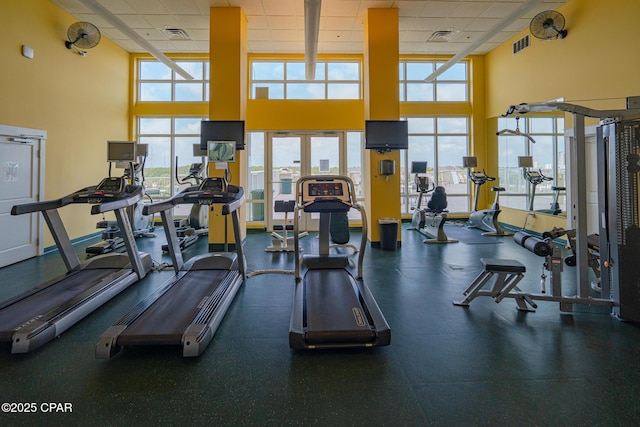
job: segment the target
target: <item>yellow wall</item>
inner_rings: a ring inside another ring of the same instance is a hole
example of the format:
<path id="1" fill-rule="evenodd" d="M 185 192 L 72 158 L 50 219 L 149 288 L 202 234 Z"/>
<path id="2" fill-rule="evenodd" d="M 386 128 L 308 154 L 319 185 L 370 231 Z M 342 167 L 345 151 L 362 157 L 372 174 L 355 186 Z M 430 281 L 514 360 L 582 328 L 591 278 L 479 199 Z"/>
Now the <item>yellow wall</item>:
<path id="1" fill-rule="evenodd" d="M 211 66 L 210 89 L 209 118 L 213 120 L 244 120 L 246 114 L 247 82 L 245 77 L 248 73 L 247 68 L 247 21 L 242 9 L 237 7 L 223 8 L 212 7 L 210 11 L 210 62 Z M 209 225 L 208 240 L 210 244 L 225 244 L 225 230 L 232 230 L 231 216 L 223 217 L 209 214 Z M 246 175 L 246 155 L 244 151 L 239 151 L 236 162 L 228 163 L 228 170 L 232 177 L 230 183 L 243 187 Z M 245 235 L 246 218 L 244 204 L 238 212 L 242 237 Z M 209 163 L 208 170 L 208 176 L 223 176 L 224 171 L 216 169 L 215 163 Z M 236 243 L 233 234 L 229 232 L 227 242 Z M 223 227 L 226 219 L 227 227 Z"/>
<path id="2" fill-rule="evenodd" d="M 487 117 L 495 117 L 504 113 L 509 105 L 525 102 L 544 102 L 562 97 L 567 102 L 598 109 L 625 108 L 625 97 L 632 95 L 640 95 L 640 82 L 637 71 L 640 67 L 640 57 L 637 53 L 637 44 L 640 39 L 640 0 L 572 0 L 558 9 L 566 19 L 567 37 L 561 40 L 543 41 L 532 37 L 530 47 L 515 55 L 511 53 L 512 42 L 525 35 L 526 31 L 486 55 Z"/>
<path id="3" fill-rule="evenodd" d="M 47 130 L 45 173 L 45 199 L 58 198 L 82 187 L 95 184 L 107 174 L 106 143 L 107 139 L 126 139 L 128 135 L 129 54 L 104 37 L 98 46 L 89 50 L 84 58 L 64 46 L 68 27 L 78 20 L 65 12 L 48 0 L 0 1 L 0 26 L 2 33 L 0 40 L 0 55 L 2 62 L 0 69 L 0 124 Z M 100 218 L 90 215 L 87 206 L 77 205 L 60 210 L 71 238 L 96 232 L 95 224 Z M 34 48 L 34 58 L 30 60 L 21 55 L 22 44 Z M 45 238 L 45 246 L 53 245 L 53 241 L 47 231 Z"/>
<path id="4" fill-rule="evenodd" d="M 396 120 L 400 119 L 399 98 L 399 53 L 398 10 L 389 8 L 379 9 L 367 9 L 364 26 L 364 85 L 365 119 L 378 120 Z M 364 170 L 368 180 L 365 190 L 365 205 L 369 230 L 368 234 L 371 242 L 380 242 L 380 232 L 378 222 L 380 218 L 401 218 L 400 202 L 400 151 L 396 150 L 381 154 L 373 150 L 366 150 L 364 158 Z M 391 160 L 395 163 L 396 174 L 386 176 L 379 174 L 379 165 L 381 160 Z M 401 241 L 401 231 L 399 227 L 397 238 Z"/>
<path id="5" fill-rule="evenodd" d="M 511 104 L 543 102 L 561 98 L 566 102 L 597 109 L 614 109 L 626 107 L 626 97 L 640 95 L 640 79 L 638 73 L 640 62 L 636 43 L 640 42 L 640 0 L 572 0 L 557 10 L 565 16 L 568 33 L 566 39 L 545 41 L 531 37 L 531 46 L 514 56 L 511 51 L 513 42 L 526 34 L 528 29 L 486 55 L 486 115 L 489 129 L 494 118 L 504 113 Z M 521 227 L 527 215 L 524 211 L 504 208 L 500 220 Z M 564 221 L 551 221 L 543 215 L 537 215 L 535 221 L 529 220 L 527 228 L 539 231 L 546 229 L 551 225 L 564 225 Z M 495 134 L 487 130 L 487 158 L 497 160 L 497 146 Z M 567 114 L 565 122 L 567 127 L 572 127 L 572 117 Z M 488 173 L 498 173 L 490 167 Z"/>

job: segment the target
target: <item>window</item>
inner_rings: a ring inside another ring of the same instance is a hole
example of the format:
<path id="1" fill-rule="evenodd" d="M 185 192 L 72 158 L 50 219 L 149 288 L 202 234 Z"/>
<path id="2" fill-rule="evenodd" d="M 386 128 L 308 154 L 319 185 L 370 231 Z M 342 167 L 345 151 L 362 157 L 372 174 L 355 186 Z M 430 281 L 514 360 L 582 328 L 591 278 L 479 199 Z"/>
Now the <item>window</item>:
<path id="1" fill-rule="evenodd" d="M 444 62 L 434 61 L 401 61 L 399 65 L 400 91 L 400 102 L 464 102 L 468 101 L 468 90 L 469 86 L 468 65 L 466 61 L 458 62 L 441 74 L 434 82 L 428 83 L 423 80 L 444 64 Z"/>
<path id="2" fill-rule="evenodd" d="M 469 144 L 469 117 L 408 117 L 409 139 L 409 149 L 401 153 L 401 212 L 409 215 L 417 204 L 418 195 L 414 181 L 415 177 L 411 172 L 411 161 L 427 161 L 428 165 L 427 173 L 430 183 L 436 186 L 443 186 L 447 194 L 448 208 L 449 212 L 465 212 L 469 210 L 469 190 L 467 182 L 467 171 L 462 165 L 462 158 L 467 155 Z"/>
<path id="3" fill-rule="evenodd" d="M 172 70 L 163 63 L 155 60 L 139 60 L 138 65 L 138 102 L 208 102 L 209 86 L 209 61 L 175 61 L 179 65 L 195 78 L 191 80 L 187 80 Z"/>
<path id="4" fill-rule="evenodd" d="M 498 137 L 498 151 L 499 185 L 505 187 L 506 191 L 500 195 L 501 205 L 517 209 L 528 209 L 531 191 L 531 186 L 523 175 L 523 171 L 518 165 L 518 156 L 533 156 L 533 169 L 540 170 L 545 176 L 552 177 L 554 181 L 546 181 L 541 184 L 537 185 L 534 201 L 534 210 L 549 209 L 555 193 L 551 190 L 551 186 L 566 186 L 564 132 L 564 117 L 534 117 L 528 116 L 519 118 L 517 125 L 521 132 L 530 134 L 536 143 L 532 145 L 527 138 L 515 135 L 502 135 Z M 515 129 L 516 123 L 513 117 L 498 118 L 498 129 Z M 559 203 L 562 211 L 566 211 L 565 192 L 560 194 Z"/>
<path id="5" fill-rule="evenodd" d="M 251 65 L 251 99 L 297 99 L 301 100 L 328 99 L 361 99 L 361 87 L 360 62 L 354 61 L 316 62 L 315 80 L 307 80 L 305 74 L 305 63 L 301 61 L 253 61 Z"/>
<path id="6" fill-rule="evenodd" d="M 144 168 L 145 186 L 146 191 L 154 200 L 168 198 L 180 191 L 187 183 L 180 185 L 175 181 L 176 167 L 178 170 L 178 178 L 181 179 L 188 175 L 190 164 L 202 162 L 202 158 L 194 155 L 193 144 L 200 145 L 200 122 L 205 118 L 194 118 L 140 117 L 138 121 L 138 134 L 137 141 L 144 144 L 148 144 L 148 153 Z"/>
<path id="7" fill-rule="evenodd" d="M 247 168 L 248 178 L 245 190 L 247 208 L 246 210 L 246 221 L 258 221 L 260 222 L 265 220 L 264 211 L 265 171 L 265 132 L 249 132 L 247 135 L 247 143 L 246 147 L 247 157 Z"/>

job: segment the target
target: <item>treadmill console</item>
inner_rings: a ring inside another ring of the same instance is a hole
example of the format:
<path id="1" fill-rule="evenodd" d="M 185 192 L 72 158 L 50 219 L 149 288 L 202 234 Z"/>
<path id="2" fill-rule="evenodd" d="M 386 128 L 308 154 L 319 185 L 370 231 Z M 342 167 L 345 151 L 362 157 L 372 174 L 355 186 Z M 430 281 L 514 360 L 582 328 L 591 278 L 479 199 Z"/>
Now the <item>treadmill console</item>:
<path id="1" fill-rule="evenodd" d="M 185 201 L 191 200 L 192 203 L 196 203 L 208 205 L 214 203 L 225 203 L 230 199 L 228 184 L 224 178 L 220 177 L 208 177 L 200 185 L 197 191 L 184 194 Z"/>
<path id="2" fill-rule="evenodd" d="M 81 191 L 74 195 L 74 199 L 77 201 L 86 201 L 86 203 L 95 204 L 104 202 L 108 200 L 113 200 L 121 196 L 124 191 L 127 184 L 125 177 L 107 177 L 102 180 L 95 188 Z"/>
<path id="3" fill-rule="evenodd" d="M 351 205 L 351 197 L 347 181 L 333 178 L 327 179 L 318 178 L 307 180 L 302 183 L 302 197 L 301 201 L 306 212 L 335 211 L 345 211 L 349 209 Z"/>

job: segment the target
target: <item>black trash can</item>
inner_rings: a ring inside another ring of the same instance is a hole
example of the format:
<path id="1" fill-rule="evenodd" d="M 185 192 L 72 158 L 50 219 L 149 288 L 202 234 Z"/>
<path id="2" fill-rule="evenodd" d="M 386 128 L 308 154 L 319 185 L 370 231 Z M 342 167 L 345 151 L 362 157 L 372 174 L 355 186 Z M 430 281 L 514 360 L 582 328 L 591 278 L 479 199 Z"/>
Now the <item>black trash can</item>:
<path id="1" fill-rule="evenodd" d="M 379 222 L 380 234 L 380 249 L 388 251 L 396 251 L 397 249 L 398 226 L 399 220 L 391 218 L 380 218 L 378 222 Z"/>

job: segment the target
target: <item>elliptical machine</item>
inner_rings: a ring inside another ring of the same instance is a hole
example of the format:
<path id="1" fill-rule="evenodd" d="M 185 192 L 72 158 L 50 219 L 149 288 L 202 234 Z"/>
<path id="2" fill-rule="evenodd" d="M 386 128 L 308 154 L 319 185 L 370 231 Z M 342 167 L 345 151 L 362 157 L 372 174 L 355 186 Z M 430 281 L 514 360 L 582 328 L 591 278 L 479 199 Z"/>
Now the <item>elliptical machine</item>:
<path id="1" fill-rule="evenodd" d="M 529 211 L 534 211 L 534 201 L 536 193 L 536 187 L 540 184 L 546 181 L 553 181 L 553 177 L 545 176 L 540 169 L 536 170 L 530 169 L 523 169 L 524 178 L 531 184 L 531 194 L 529 204 Z M 554 197 L 549 210 L 543 209 L 537 210 L 537 212 L 557 215 L 561 213 L 562 211 L 559 204 L 559 196 L 561 191 L 565 191 L 567 187 L 557 186 L 551 186 L 551 189 L 554 193 Z"/>
<path id="2" fill-rule="evenodd" d="M 138 144 L 134 141 L 108 141 L 108 147 L 109 177 L 111 177 L 111 171 L 113 164 L 124 169 L 123 178 L 131 185 L 137 185 L 142 187 L 144 197 L 153 202 L 152 198 L 146 192 L 144 188 L 144 167 L 147 155 L 148 144 Z M 125 245 L 118 222 L 114 220 L 103 220 L 96 223 L 96 228 L 104 229 L 101 235 L 102 241 L 89 246 L 85 250 L 88 257 L 107 253 L 117 250 Z M 142 215 L 144 204 L 141 199 L 132 206 L 127 207 L 126 212 L 135 238 L 140 237 L 155 237 L 153 216 Z"/>
<path id="3" fill-rule="evenodd" d="M 416 187 L 419 193 L 418 202 L 412 217 L 412 228 L 430 238 L 423 240 L 423 243 L 454 243 L 459 241 L 457 240 L 449 239 L 443 227 L 447 217 L 447 213 L 446 209 L 447 205 L 446 194 L 444 187 L 432 185 L 431 189 L 429 189 L 429 180 L 426 174 L 426 170 L 427 162 L 412 162 L 412 171 L 415 175 L 415 181 Z M 429 193 L 433 193 L 427 205 L 426 209 L 422 207 L 423 196 Z"/>
<path id="4" fill-rule="evenodd" d="M 208 234 L 208 220 L 209 208 L 207 205 L 193 204 L 187 218 L 174 219 L 178 241 L 180 250 L 183 250 L 195 243 L 200 236 Z M 200 144 L 193 144 L 193 153 L 194 157 L 201 156 L 201 162 L 197 163 L 192 163 L 189 168 L 189 173 L 184 178 L 180 179 L 178 175 L 178 158 L 176 155 L 176 163 L 175 176 L 176 182 L 180 185 L 187 184 L 189 189 L 193 187 L 199 187 L 205 178 L 206 170 L 206 150 L 200 150 Z M 168 244 L 162 244 L 162 251 L 168 254 L 169 250 Z"/>
<path id="5" fill-rule="evenodd" d="M 490 209 L 478 210 L 479 195 L 481 186 L 488 182 L 495 181 L 497 178 L 488 176 L 485 171 L 472 170 L 472 168 L 477 167 L 477 159 L 474 155 L 467 157 L 463 157 L 463 165 L 468 168 L 468 175 L 470 180 L 475 184 L 474 207 L 469 216 L 469 227 L 477 228 L 486 232 L 481 235 L 490 236 L 510 236 L 514 233 L 507 232 L 499 225 L 498 218 L 501 211 L 499 205 L 499 198 L 500 192 L 505 191 L 505 187 L 494 186 L 490 189 L 495 193 L 494 203 Z"/>

